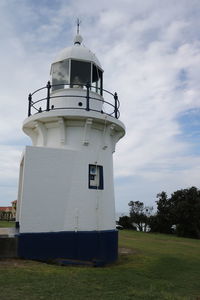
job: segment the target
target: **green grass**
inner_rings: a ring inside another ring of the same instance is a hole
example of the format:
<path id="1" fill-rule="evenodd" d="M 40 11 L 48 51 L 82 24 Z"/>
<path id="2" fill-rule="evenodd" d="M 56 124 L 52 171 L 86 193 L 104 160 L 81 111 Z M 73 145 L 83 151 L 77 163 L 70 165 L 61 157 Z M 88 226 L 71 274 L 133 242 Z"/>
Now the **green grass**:
<path id="1" fill-rule="evenodd" d="M 0 219 L 0 228 L 14 227 L 15 226 L 15 222 L 13 221 L 1 221 Z"/>
<path id="2" fill-rule="evenodd" d="M 65 267 L 30 261 L 16 260 L 4 261 L 0 262 L 0 299 L 16 300 L 20 299 L 27 300 L 46 299 L 50 300 L 71 299 L 80 300 L 85 299 L 89 300 L 104 299 L 135 299 L 160 300 L 189 299 L 200 300 L 200 241 L 198 240 L 179 238 L 172 236 L 156 234 L 148 234 L 124 230 L 119 232 L 120 237 L 119 242 L 119 246 L 124 254 L 120 254 L 118 262 L 112 265 L 101 268 L 83 267 Z"/>

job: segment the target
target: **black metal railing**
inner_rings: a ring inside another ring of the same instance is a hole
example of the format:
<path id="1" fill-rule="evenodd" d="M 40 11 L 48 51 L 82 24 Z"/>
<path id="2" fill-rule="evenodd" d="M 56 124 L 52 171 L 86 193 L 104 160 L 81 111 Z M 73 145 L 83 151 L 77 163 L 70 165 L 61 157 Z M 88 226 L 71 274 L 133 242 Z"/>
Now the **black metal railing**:
<path id="1" fill-rule="evenodd" d="M 94 111 L 108 115 L 116 118 L 117 119 L 119 118 L 120 114 L 119 110 L 120 104 L 117 93 L 112 93 L 104 89 L 99 88 L 95 86 L 93 86 L 88 83 L 86 85 L 80 84 L 56 84 L 52 85 L 50 81 L 48 81 L 47 85 L 29 94 L 28 99 L 28 116 L 46 111 L 61 109 L 80 109 L 88 111 Z M 59 103 L 59 98 L 85 98 L 85 105 L 84 107 L 81 101 L 81 106 L 75 107 L 68 106 L 63 107 L 51 105 L 51 100 L 57 98 Z M 67 95 L 57 95 L 51 94 L 52 88 L 56 92 L 59 88 L 60 85 L 63 88 L 73 88 L 74 86 L 83 88 L 85 92 L 85 95 L 65 94 Z M 103 100 L 102 96 L 101 98 L 94 97 L 94 93 L 91 92 L 93 88 L 96 92 L 100 91 L 103 96 L 109 97 L 109 101 Z M 93 109 L 93 105 L 96 101 L 100 101 L 103 105 L 101 110 Z M 43 97 L 40 96 L 43 92 Z M 39 96 L 39 98 L 36 97 Z"/>

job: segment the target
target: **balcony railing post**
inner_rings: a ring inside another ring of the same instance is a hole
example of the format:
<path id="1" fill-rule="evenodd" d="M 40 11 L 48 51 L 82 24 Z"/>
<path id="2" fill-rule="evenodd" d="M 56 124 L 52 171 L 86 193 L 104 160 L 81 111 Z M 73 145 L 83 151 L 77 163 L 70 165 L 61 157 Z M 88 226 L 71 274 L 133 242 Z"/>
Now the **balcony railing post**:
<path id="1" fill-rule="evenodd" d="M 89 103 L 89 97 L 90 99 L 89 95 L 90 83 L 87 83 L 86 86 L 87 91 L 86 92 L 86 111 L 89 111 L 90 110 Z"/>
<path id="2" fill-rule="evenodd" d="M 28 118 L 31 114 L 31 109 L 32 101 L 32 97 L 31 92 L 28 97 Z"/>
<path id="3" fill-rule="evenodd" d="M 116 92 L 114 94 L 115 105 L 115 109 L 114 113 L 116 120 L 118 117 L 118 96 Z"/>
<path id="4" fill-rule="evenodd" d="M 50 94 L 51 84 L 49 80 L 46 86 L 47 90 L 47 102 L 46 111 L 49 111 L 50 109 Z"/>

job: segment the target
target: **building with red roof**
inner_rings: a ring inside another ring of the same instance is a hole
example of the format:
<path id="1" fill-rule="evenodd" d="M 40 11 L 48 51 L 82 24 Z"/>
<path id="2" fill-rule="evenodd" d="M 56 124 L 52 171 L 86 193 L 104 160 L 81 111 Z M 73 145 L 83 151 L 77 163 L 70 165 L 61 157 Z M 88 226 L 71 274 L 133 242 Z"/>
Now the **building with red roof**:
<path id="1" fill-rule="evenodd" d="M 12 206 L 0 206 L 0 220 L 5 220 L 9 221 L 11 220 L 15 220 L 16 214 L 16 210 L 17 200 L 15 200 L 11 202 Z"/>

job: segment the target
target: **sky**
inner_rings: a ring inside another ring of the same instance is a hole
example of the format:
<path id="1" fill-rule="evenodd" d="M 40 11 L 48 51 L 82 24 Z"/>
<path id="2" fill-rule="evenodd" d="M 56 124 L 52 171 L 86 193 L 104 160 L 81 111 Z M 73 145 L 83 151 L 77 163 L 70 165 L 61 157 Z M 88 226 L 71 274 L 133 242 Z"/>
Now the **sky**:
<path id="1" fill-rule="evenodd" d="M 120 109 L 121 115 L 120 120 L 126 125 L 126 136 L 118 142 L 114 158 L 116 212 L 127 214 L 129 201 L 141 201 L 148 206 L 155 206 L 156 195 L 165 190 L 169 195 L 176 190 L 193 186 L 200 188 L 200 80 L 200 0 L 194 0 L 100 0 L 0 0 L 0 39 L 1 43 L 0 50 L 0 150 L 0 206 L 10 205 L 17 197 L 19 166 L 21 154 L 25 146 L 31 144 L 30 139 L 22 131 L 22 124 L 27 115 L 27 97 L 29 93 L 45 85 L 49 78 L 50 65 L 62 48 L 72 45 L 76 30 L 76 19 L 81 18 L 80 30 L 84 45 L 96 54 L 104 70 L 104 88 L 118 93 L 121 105 Z"/>

